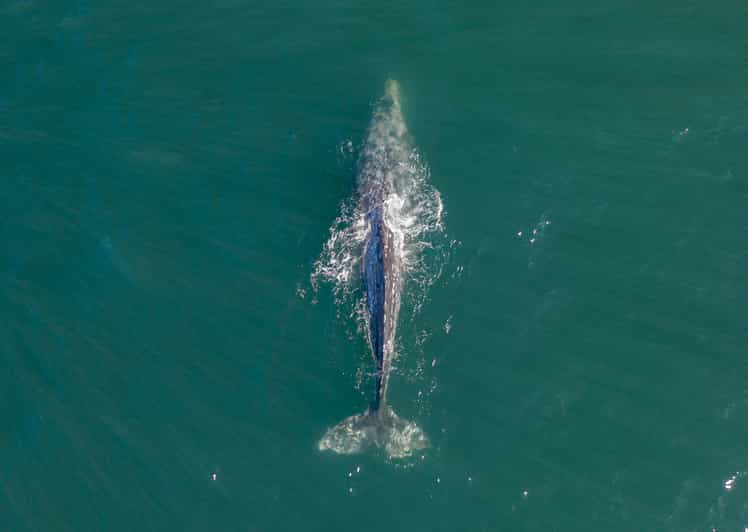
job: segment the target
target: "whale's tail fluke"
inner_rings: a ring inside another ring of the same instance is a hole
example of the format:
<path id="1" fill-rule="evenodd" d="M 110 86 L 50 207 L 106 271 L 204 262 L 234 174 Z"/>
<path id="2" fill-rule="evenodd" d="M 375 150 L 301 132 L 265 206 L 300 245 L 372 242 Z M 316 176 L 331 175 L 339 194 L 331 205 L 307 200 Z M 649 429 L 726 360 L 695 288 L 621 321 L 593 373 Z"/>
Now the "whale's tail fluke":
<path id="1" fill-rule="evenodd" d="M 410 456 L 413 452 L 429 447 L 428 439 L 422 430 L 416 423 L 402 419 L 398 416 L 387 405 L 375 410 L 368 410 L 362 414 L 351 416 L 328 430 L 319 442 L 318 447 L 321 451 L 328 450 L 341 454 L 357 454 L 371 448 L 382 448 L 390 458 L 404 458 Z"/>

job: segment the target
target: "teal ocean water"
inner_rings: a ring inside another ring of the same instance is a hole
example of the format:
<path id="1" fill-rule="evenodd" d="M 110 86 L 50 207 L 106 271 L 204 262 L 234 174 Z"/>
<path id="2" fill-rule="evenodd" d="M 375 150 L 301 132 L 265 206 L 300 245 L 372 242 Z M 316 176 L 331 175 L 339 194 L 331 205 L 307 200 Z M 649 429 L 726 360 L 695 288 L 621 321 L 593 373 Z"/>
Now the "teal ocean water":
<path id="1" fill-rule="evenodd" d="M 748 183 L 748 16 L 743 2 L 453 2 L 160 2 L 7 0 L 0 3 L 0 366 L 0 531 L 193 530 L 306 531 L 743 531 L 748 525 L 748 365 L 746 358 Z M 436 223 L 416 237 L 418 263 L 405 287 L 389 398 L 399 414 L 422 427 L 432 446 L 400 460 L 376 449 L 352 456 L 318 450 L 326 429 L 367 407 L 373 392 L 373 363 L 355 311 L 361 295 L 355 260 L 331 276 L 319 270 L 352 249 L 330 237 L 352 235 L 348 208 L 355 199 L 357 163 L 386 80 L 398 79 L 411 150 L 420 160 L 415 177 L 442 202 L 437 224 L 433 208 L 414 214 L 410 228 Z"/>

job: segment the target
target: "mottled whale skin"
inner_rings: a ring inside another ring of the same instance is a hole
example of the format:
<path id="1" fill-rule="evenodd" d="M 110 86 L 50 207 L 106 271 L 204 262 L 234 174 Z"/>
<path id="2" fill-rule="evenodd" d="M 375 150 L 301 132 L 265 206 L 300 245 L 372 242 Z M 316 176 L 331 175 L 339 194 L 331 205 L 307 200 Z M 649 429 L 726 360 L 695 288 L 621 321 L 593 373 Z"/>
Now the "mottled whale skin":
<path id="1" fill-rule="evenodd" d="M 371 195 L 381 203 L 373 205 L 368 214 L 370 228 L 363 258 L 363 281 L 366 304 L 367 325 L 369 341 L 376 365 L 375 382 L 375 396 L 370 409 L 378 412 L 386 407 L 386 396 L 394 351 L 395 337 L 400 304 L 400 259 L 397 253 L 393 233 L 385 222 L 383 200 L 386 195 L 384 190 L 373 190 Z"/>

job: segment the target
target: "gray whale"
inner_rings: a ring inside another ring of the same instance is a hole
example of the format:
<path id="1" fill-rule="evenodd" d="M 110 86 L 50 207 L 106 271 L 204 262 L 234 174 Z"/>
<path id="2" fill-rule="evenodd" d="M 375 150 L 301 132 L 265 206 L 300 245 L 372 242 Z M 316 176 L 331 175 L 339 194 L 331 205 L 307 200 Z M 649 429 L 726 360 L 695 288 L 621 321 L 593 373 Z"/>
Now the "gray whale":
<path id="1" fill-rule="evenodd" d="M 372 119 L 357 178 L 360 207 L 365 212 L 368 228 L 361 261 L 366 326 L 368 341 L 375 363 L 375 390 L 374 397 L 367 411 L 350 417 L 328 430 L 319 443 L 319 449 L 345 454 L 357 453 L 371 447 L 383 448 L 390 457 L 406 457 L 414 451 L 428 446 L 428 440 L 422 430 L 414 423 L 398 417 L 387 403 L 387 392 L 395 349 L 396 332 L 403 284 L 401 248 L 397 241 L 397 236 L 388 223 L 387 201 L 396 191 L 393 168 L 406 163 L 408 154 L 407 133 L 402 116 L 398 83 L 391 80 L 386 83 L 385 95 Z"/>

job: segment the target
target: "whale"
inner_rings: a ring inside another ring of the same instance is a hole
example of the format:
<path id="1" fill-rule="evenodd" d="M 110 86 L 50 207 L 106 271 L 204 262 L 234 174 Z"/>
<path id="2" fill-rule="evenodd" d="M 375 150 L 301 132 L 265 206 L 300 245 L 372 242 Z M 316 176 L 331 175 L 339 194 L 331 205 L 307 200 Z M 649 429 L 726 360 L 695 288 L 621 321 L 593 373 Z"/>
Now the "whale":
<path id="1" fill-rule="evenodd" d="M 357 175 L 357 191 L 360 212 L 365 213 L 366 235 L 362 248 L 361 273 L 365 327 L 368 344 L 374 360 L 374 393 L 368 408 L 364 413 L 349 417 L 327 431 L 319 443 L 320 450 L 329 450 L 343 454 L 354 454 L 372 448 L 381 448 L 391 457 L 398 458 L 407 456 L 430 445 L 423 431 L 416 423 L 400 418 L 388 403 L 387 395 L 396 349 L 396 334 L 403 287 L 403 247 L 389 221 L 387 203 L 398 194 L 397 167 L 408 162 L 407 133 L 402 116 L 399 84 L 391 79 L 385 85 L 385 94 L 370 124 Z"/>

